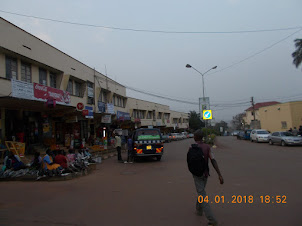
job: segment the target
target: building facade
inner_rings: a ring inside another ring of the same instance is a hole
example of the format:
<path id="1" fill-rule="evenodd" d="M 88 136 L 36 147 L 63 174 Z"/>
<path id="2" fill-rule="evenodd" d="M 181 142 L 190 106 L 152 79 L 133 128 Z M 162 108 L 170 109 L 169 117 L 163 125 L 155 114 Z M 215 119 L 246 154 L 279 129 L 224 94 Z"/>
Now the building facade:
<path id="1" fill-rule="evenodd" d="M 1 140 L 17 140 L 25 142 L 29 145 L 40 143 L 48 144 L 57 143 L 68 145 L 73 138 L 78 144 L 83 139 L 104 135 L 109 135 L 111 129 L 127 126 L 127 122 L 132 122 L 137 127 L 152 125 L 163 128 L 176 126 L 178 128 L 187 128 L 188 122 L 188 114 L 170 111 L 168 106 L 127 97 L 125 87 L 90 67 L 75 59 L 2 18 L 0 18 L 1 37 L 0 42 L 0 134 Z"/>
<path id="2" fill-rule="evenodd" d="M 264 129 L 268 130 L 272 132 L 277 131 L 286 131 L 290 129 L 290 128 L 294 129 L 295 126 L 298 130 L 302 123 L 302 101 L 297 101 L 293 102 L 290 102 L 277 104 L 272 106 L 262 107 L 259 109 L 261 125 L 261 128 Z"/>

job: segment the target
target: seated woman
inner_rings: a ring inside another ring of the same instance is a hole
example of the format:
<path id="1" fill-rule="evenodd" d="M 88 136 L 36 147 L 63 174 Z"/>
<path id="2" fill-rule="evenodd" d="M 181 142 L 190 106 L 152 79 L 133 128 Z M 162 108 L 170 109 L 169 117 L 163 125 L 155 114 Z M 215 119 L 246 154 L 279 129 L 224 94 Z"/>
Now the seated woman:
<path id="1" fill-rule="evenodd" d="M 13 169 L 15 171 L 26 168 L 24 164 L 21 160 L 19 156 L 18 155 L 14 155 L 14 153 L 10 151 L 7 157 L 7 159 L 5 159 L 5 164 L 7 169 Z"/>
<path id="2" fill-rule="evenodd" d="M 42 158 L 40 156 L 40 152 L 35 152 L 34 157 L 34 158 L 31 164 L 31 168 L 38 170 L 41 169 L 42 165 Z"/>
<path id="3" fill-rule="evenodd" d="M 50 149 L 49 148 L 46 152 L 46 154 L 43 158 L 43 169 L 47 172 L 52 171 L 53 173 L 53 171 L 58 174 L 58 170 L 62 170 L 62 167 L 60 165 L 53 162 L 53 158 L 51 157 L 52 153 Z"/>

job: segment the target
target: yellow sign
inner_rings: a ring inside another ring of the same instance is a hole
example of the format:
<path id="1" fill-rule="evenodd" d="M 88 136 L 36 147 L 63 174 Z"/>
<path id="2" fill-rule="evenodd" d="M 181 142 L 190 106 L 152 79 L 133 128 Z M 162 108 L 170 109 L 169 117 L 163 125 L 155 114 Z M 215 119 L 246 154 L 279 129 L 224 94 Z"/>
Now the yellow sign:
<path id="1" fill-rule="evenodd" d="M 212 119 L 212 111 L 210 110 L 203 110 L 203 119 L 206 120 Z"/>

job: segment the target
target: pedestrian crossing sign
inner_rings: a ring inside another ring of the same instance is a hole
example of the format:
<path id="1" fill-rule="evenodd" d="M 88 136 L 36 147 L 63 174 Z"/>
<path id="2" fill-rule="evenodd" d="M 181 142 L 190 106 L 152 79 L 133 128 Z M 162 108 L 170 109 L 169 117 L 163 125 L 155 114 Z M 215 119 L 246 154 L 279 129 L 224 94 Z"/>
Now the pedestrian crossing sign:
<path id="1" fill-rule="evenodd" d="M 204 120 L 208 120 L 212 119 L 212 111 L 210 110 L 203 110 L 203 118 Z"/>

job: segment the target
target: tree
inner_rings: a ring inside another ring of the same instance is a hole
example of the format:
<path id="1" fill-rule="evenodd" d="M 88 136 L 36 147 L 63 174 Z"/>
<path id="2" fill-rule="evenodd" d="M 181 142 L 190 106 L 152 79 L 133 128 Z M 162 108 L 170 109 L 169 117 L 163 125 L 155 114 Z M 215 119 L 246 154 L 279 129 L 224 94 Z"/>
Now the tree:
<path id="1" fill-rule="evenodd" d="M 244 122 L 243 117 L 247 114 L 245 113 L 240 113 L 233 117 L 232 123 L 235 129 L 238 130 L 243 129 L 243 126 Z"/>
<path id="2" fill-rule="evenodd" d="M 190 111 L 189 116 L 189 125 L 190 129 L 194 130 L 194 131 L 202 128 L 203 126 L 204 128 L 204 124 L 200 119 L 200 114 L 199 114 L 194 111 Z"/>
<path id="3" fill-rule="evenodd" d="M 297 67 L 295 68 L 298 68 L 302 62 L 302 39 L 297 39 L 294 41 L 295 43 L 296 50 L 292 53 L 293 60 L 293 64 Z"/>
<path id="4" fill-rule="evenodd" d="M 214 129 L 214 130 L 218 132 L 218 134 L 219 134 L 223 133 L 220 131 L 221 126 L 223 128 L 223 132 L 227 131 L 228 127 L 228 126 L 227 122 L 223 121 L 219 121 L 221 122 L 215 124 Z"/>

